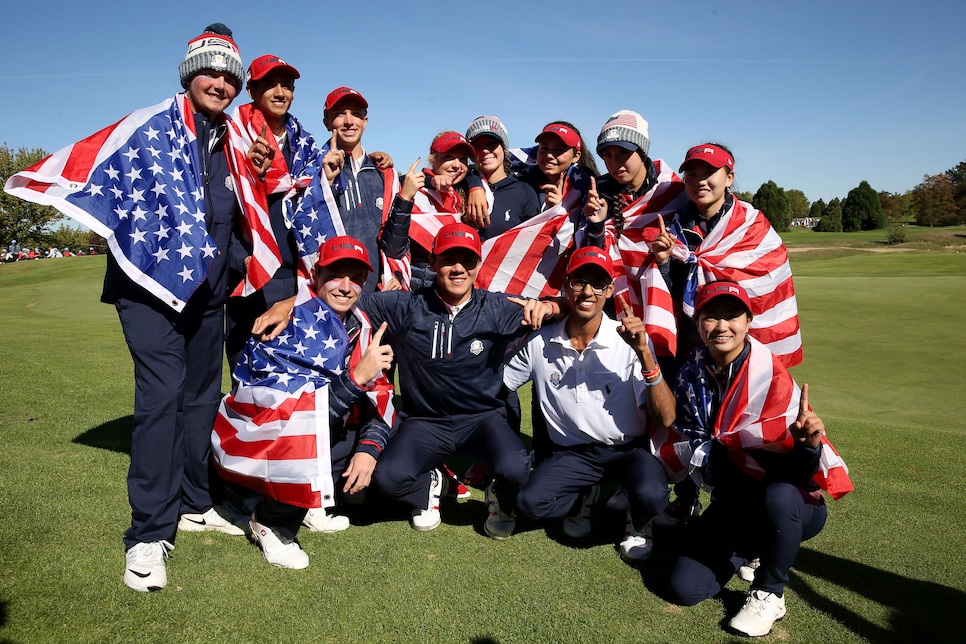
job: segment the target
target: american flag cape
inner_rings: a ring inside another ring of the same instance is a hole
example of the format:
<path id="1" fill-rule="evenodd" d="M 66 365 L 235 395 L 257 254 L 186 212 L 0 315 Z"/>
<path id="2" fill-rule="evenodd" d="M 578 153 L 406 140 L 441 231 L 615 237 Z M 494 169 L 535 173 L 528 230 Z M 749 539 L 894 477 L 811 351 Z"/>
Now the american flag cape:
<path id="1" fill-rule="evenodd" d="M 279 193 L 283 194 L 282 211 L 286 226 L 293 227 L 293 205 L 297 196 L 310 184 L 313 177 L 321 168 L 322 156 L 311 133 L 305 130 L 297 119 L 289 113 L 285 121 L 286 138 L 285 142 L 289 147 L 292 159 L 291 168 L 287 166 L 284 155 L 280 151 L 273 156 L 271 164 L 263 179 L 255 184 L 259 192 L 265 195 Z M 233 112 L 233 120 L 238 123 L 249 147 L 267 126 L 264 115 L 250 103 L 239 107 Z M 265 138 L 278 151 L 277 142 L 269 130 Z M 307 270 L 311 267 L 306 267 L 303 262 L 302 269 Z"/>
<path id="2" fill-rule="evenodd" d="M 326 179 L 321 161 L 331 148 L 331 141 L 327 141 L 319 152 L 320 167 L 312 176 L 308 186 L 299 200 L 293 216 L 293 226 L 296 232 L 296 238 L 299 251 L 307 276 L 318 257 L 318 249 L 326 239 L 336 236 L 346 235 L 345 229 L 332 188 Z M 408 257 L 400 258 L 389 258 L 380 249 L 380 270 L 383 282 L 394 276 L 408 287 L 411 271 Z M 382 226 L 384 226 L 392 206 L 393 199 L 399 190 L 398 176 L 393 169 L 377 170 L 383 174 L 384 182 Z M 341 173 L 334 182 L 345 190 L 344 177 Z"/>
<path id="3" fill-rule="evenodd" d="M 203 283 L 215 255 L 226 250 L 216 248 L 206 230 L 200 153 L 190 105 L 185 94 L 179 94 L 156 105 L 136 111 L 91 136 L 61 150 L 9 178 L 4 187 L 8 193 L 32 202 L 52 206 L 104 237 L 121 269 L 135 282 L 176 311 L 181 311 L 198 286 Z M 257 201 L 244 157 L 247 148 L 236 125 L 225 116 L 227 142 L 225 146 L 234 190 L 243 214 L 243 226 L 253 235 L 254 253 L 242 288 L 247 295 L 264 285 L 281 263 L 264 206 Z"/>
<path id="4" fill-rule="evenodd" d="M 677 328 L 671 295 L 650 250 L 650 245 L 660 230 L 658 215 L 668 219 L 688 203 L 683 182 L 662 159 L 653 160 L 658 179 L 653 188 L 625 206 L 623 213 L 623 232 L 618 238 L 613 219 L 609 217 L 605 225 L 605 247 L 613 262 L 614 268 L 615 295 L 624 297 L 636 315 L 642 319 L 657 355 L 675 356 Z M 584 230 L 578 232 L 578 246 L 583 245 Z M 624 316 L 618 306 L 619 318 Z"/>
<path id="5" fill-rule="evenodd" d="M 528 297 L 554 296 L 559 294 L 570 255 L 574 248 L 574 235 L 583 216 L 581 211 L 590 185 L 590 176 L 582 167 L 574 164 L 568 170 L 564 185 L 564 196 L 560 203 L 496 237 L 488 239 L 483 245 L 483 260 L 475 285 L 489 290 L 518 294 Z"/>
<path id="6" fill-rule="evenodd" d="M 410 239 L 427 251 L 431 252 L 436 234 L 445 225 L 460 222 L 464 205 L 460 195 L 455 189 L 448 192 L 441 192 L 429 186 L 431 180 L 434 175 L 433 171 L 424 168 L 423 172 L 426 176 L 427 186 L 419 190 L 414 197 L 411 217 L 410 232 Z"/>
<path id="7" fill-rule="evenodd" d="M 672 428 L 651 431 L 651 450 L 662 462 L 673 478 L 680 479 L 692 466 L 700 468 L 708 450 L 702 446 L 712 439 L 718 440 L 741 469 L 758 480 L 763 480 L 764 472 L 748 451 L 758 449 L 787 453 L 794 448 L 794 439 L 788 427 L 798 419 L 801 391 L 778 357 L 763 344 L 749 336 L 750 353 L 730 383 L 715 418 L 711 416 L 712 390 L 718 386 L 705 366 L 706 347 L 696 349 L 679 371 L 673 389 L 682 413 Z M 815 474 L 815 482 L 836 500 L 854 489 L 848 474 L 848 468 L 829 441 L 823 436 L 819 470 Z"/>
<path id="8" fill-rule="evenodd" d="M 747 291 L 751 301 L 753 317 L 749 333 L 766 346 L 789 368 L 802 362 L 802 342 L 793 280 L 787 251 L 780 237 L 773 229 L 764 215 L 750 204 L 734 199 L 733 206 L 707 235 L 692 255 L 683 244 L 677 244 L 672 251 L 674 257 L 692 266 L 684 297 L 684 312 L 689 316 L 693 315 L 694 296 L 701 285 L 711 281 L 730 280 L 737 282 Z"/>
<path id="9" fill-rule="evenodd" d="M 441 192 L 431 187 L 424 187 L 418 191 L 414 197 L 410 228 L 410 238 L 428 252 L 432 250 L 434 240 L 436 235 L 443 226 L 461 221 L 463 206 L 461 196 L 455 190 L 450 192 Z M 490 211 L 493 205 L 493 194 L 485 180 L 482 186 Z M 434 175 L 429 169 L 423 170 L 430 179 Z"/>
<path id="10" fill-rule="evenodd" d="M 223 478 L 290 505 L 309 508 L 328 507 L 334 503 L 330 445 L 328 391 L 329 380 L 343 371 L 349 339 L 338 317 L 303 281 L 299 289 L 291 322 L 282 335 L 267 344 L 251 339 L 233 375 L 236 383 L 233 392 L 223 399 L 212 434 L 212 446 L 215 463 Z M 394 416 L 391 386 L 383 374 L 369 384 L 369 396 L 390 427 Z M 349 364 L 355 365 L 371 338 L 371 325 L 361 312 L 353 310 L 364 326 Z"/>

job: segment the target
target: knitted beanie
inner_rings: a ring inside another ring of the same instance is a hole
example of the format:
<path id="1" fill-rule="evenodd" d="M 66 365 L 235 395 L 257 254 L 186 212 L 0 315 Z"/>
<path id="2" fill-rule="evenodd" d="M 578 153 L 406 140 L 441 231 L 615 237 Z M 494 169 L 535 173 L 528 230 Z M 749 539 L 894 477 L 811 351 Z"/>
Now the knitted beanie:
<path id="1" fill-rule="evenodd" d="M 222 23 L 213 23 L 207 27 L 201 35 L 189 41 L 186 55 L 184 60 L 179 67 L 181 83 L 186 90 L 192 78 L 203 70 L 212 70 L 218 72 L 226 72 L 233 78 L 235 87 L 240 90 L 244 80 L 245 72 L 239 50 L 232 38 L 232 31 Z"/>
<path id="2" fill-rule="evenodd" d="M 471 143 L 476 138 L 483 135 L 489 135 L 498 138 L 503 146 L 504 150 L 508 150 L 509 146 L 508 133 L 506 128 L 498 118 L 493 116 L 479 116 L 471 122 L 466 131 L 465 138 Z"/>
<path id="3" fill-rule="evenodd" d="M 603 148 L 613 145 L 617 145 L 626 149 L 638 148 L 646 158 L 649 150 L 648 124 L 639 113 L 628 110 L 621 110 L 610 116 L 602 127 L 598 137 L 596 150 L 599 155 Z"/>

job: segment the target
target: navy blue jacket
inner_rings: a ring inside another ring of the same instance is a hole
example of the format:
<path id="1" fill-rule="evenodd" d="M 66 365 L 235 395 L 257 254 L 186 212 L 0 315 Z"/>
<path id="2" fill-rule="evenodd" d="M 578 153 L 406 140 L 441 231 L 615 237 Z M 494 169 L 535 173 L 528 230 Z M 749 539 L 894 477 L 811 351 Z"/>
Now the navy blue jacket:
<path id="1" fill-rule="evenodd" d="M 527 333 L 531 328 L 522 324 L 523 309 L 507 300 L 507 294 L 474 288 L 469 302 L 451 322 L 449 312 L 432 286 L 414 292 L 396 291 L 364 295 L 358 304 L 369 316 L 374 329 L 386 320 L 388 327 L 385 338 L 393 346 L 398 363 L 404 413 L 410 416 L 433 417 L 477 413 L 504 408 L 504 402 L 499 396 L 502 383 L 503 359 L 509 345 L 517 338 Z"/>
<path id="2" fill-rule="evenodd" d="M 513 174 L 508 176 L 490 186 L 493 196 L 493 205 L 490 217 L 491 221 L 490 226 L 480 229 L 480 236 L 483 241 L 497 236 L 536 215 L 540 208 L 536 193 L 531 186 L 519 180 Z"/>

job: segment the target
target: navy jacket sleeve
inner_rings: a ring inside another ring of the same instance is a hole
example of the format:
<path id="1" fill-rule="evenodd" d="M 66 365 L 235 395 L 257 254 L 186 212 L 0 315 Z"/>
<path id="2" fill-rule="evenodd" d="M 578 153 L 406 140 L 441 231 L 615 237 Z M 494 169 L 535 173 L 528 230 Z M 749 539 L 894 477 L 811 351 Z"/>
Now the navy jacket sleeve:
<path id="1" fill-rule="evenodd" d="M 397 194 L 393 200 L 388 217 L 379 240 L 380 248 L 388 257 L 398 259 L 404 257 L 409 251 L 409 232 L 413 202 L 407 201 Z"/>

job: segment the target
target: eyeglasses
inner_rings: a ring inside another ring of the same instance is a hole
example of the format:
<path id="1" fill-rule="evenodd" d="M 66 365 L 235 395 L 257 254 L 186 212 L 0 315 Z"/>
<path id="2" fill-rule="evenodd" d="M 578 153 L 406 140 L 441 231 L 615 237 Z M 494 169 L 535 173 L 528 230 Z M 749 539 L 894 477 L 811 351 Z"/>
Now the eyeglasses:
<path id="1" fill-rule="evenodd" d="M 580 292 L 584 291 L 585 287 L 589 285 L 591 287 L 593 294 L 599 296 L 610 286 L 612 282 L 605 280 L 589 281 L 582 278 L 568 277 L 567 282 L 571 291 L 576 292 Z"/>

